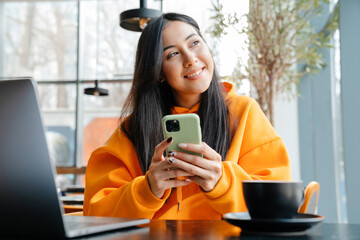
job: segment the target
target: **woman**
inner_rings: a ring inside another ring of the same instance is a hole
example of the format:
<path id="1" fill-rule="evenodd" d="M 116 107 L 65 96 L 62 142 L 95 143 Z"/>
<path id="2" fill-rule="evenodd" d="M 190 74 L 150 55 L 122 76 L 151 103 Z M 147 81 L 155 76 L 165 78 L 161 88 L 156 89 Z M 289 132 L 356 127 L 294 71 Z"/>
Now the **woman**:
<path id="1" fill-rule="evenodd" d="M 254 100 L 245 96 L 238 96 L 230 83 L 220 83 L 209 49 L 201 35 L 198 25 L 192 18 L 180 14 L 168 13 L 154 20 L 145 28 L 140 37 L 137 50 L 133 85 L 123 111 L 124 121 L 103 146 L 93 152 L 87 166 L 85 192 L 84 215 L 149 218 L 154 219 L 221 219 L 222 214 L 229 212 L 247 211 L 242 194 L 242 180 L 257 179 L 278 179 L 291 180 L 289 159 L 284 144 Z M 173 139 L 162 139 L 161 120 L 166 114 L 197 113 L 201 120 L 203 143 L 198 145 L 185 143 L 180 145 L 182 149 L 203 154 L 203 158 L 197 156 L 176 152 L 167 157 L 162 154 L 172 143 Z"/>

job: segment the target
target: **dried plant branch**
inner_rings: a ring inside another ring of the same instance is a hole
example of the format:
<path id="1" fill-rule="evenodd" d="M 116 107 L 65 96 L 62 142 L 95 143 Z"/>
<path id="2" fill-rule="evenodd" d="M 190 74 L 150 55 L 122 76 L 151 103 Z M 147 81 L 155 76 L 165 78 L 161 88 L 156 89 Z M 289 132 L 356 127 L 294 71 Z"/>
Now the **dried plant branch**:
<path id="1" fill-rule="evenodd" d="M 244 68 L 238 63 L 232 75 L 225 77 L 235 83 L 245 79 L 249 80 L 256 94 L 254 96 L 269 119 L 273 124 L 273 102 L 275 97 L 281 93 L 295 94 L 291 93 L 292 84 L 298 83 L 300 77 L 307 73 L 315 73 L 325 66 L 320 49 L 324 47 L 331 47 L 328 43 L 329 37 L 324 35 L 334 32 L 338 24 L 338 6 L 335 8 L 334 13 L 330 18 L 323 29 L 318 33 L 311 27 L 310 20 L 321 13 L 323 4 L 329 4 L 329 0 L 284 0 L 280 1 L 276 0 L 250 0 L 250 7 L 249 12 L 246 16 L 248 24 L 245 29 L 239 29 L 238 25 L 240 18 L 234 13 L 224 13 L 222 5 L 217 0 L 213 5 L 213 9 L 215 14 L 212 18 L 215 22 L 210 32 L 215 37 L 220 37 L 227 34 L 227 29 L 232 28 L 239 34 L 247 33 L 249 41 L 248 45 L 249 57 L 246 68 Z M 302 69 L 297 69 L 299 64 L 306 66 Z"/>

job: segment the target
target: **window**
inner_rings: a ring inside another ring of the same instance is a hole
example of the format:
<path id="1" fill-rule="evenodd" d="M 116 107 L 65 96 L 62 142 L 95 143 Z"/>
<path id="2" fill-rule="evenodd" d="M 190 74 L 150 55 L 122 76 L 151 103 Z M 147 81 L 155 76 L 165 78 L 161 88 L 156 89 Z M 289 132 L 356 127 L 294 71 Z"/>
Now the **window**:
<path id="1" fill-rule="evenodd" d="M 0 45 L 0 77 L 10 77 L 31 76 L 38 84 L 38 94 L 44 122 L 47 129 L 46 133 L 51 157 L 58 167 L 76 167 L 69 171 L 63 168 L 64 173 L 80 172 L 76 169 L 86 166 L 91 151 L 103 144 L 117 126 L 120 112 L 125 99 L 130 89 L 136 48 L 136 44 L 140 34 L 120 28 L 119 23 L 119 15 L 122 11 L 139 7 L 134 1 L 96 0 L 77 1 L 73 0 L 62 1 L 0 1 L 0 8 Z M 99 80 L 99 86 L 109 90 L 109 96 L 103 97 L 96 97 L 83 94 L 84 88 L 93 87 L 95 80 Z M 148 7 L 160 9 L 160 1 L 148 1 Z M 73 181 L 74 177 L 69 175 L 73 184 L 79 182 Z"/>
<path id="2" fill-rule="evenodd" d="M 92 151 L 102 145 L 119 124 L 119 118 L 122 106 L 127 96 L 131 86 L 136 47 L 140 33 L 128 31 L 119 27 L 119 14 L 126 10 L 139 7 L 139 1 L 125 0 L 121 1 L 115 0 L 59 0 L 35 1 L 0 1 L 0 77 L 11 77 L 30 76 L 37 81 L 40 104 L 47 132 L 46 134 L 51 156 L 62 173 L 70 173 L 83 172 Z M 199 24 L 211 49 L 215 50 L 215 46 L 206 30 L 209 29 L 212 4 L 209 0 L 193 1 L 188 0 L 180 1 L 147 0 L 148 8 L 161 9 L 165 12 L 180 12 L 192 16 Z M 109 89 L 109 96 L 101 97 L 90 96 L 83 93 L 85 88 L 94 87 L 94 80 L 99 80 L 99 87 Z M 219 70 L 222 75 L 229 74 L 223 67 L 227 66 L 224 56 L 215 57 L 216 61 L 224 63 Z M 72 175 L 67 175 L 73 184 L 81 183 L 81 178 L 77 179 Z M 231 2 L 224 1 L 224 5 L 230 6 Z"/>

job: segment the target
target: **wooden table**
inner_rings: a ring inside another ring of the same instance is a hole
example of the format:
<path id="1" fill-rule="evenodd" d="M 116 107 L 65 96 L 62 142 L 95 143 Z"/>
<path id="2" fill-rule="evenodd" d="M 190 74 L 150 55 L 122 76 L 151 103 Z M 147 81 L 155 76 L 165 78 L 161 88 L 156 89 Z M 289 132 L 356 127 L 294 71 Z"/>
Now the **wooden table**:
<path id="1" fill-rule="evenodd" d="M 247 235 L 241 234 L 241 229 L 224 221 L 199 221 L 161 220 L 152 220 L 148 227 L 130 229 L 101 234 L 87 237 L 81 239 L 93 239 L 116 240 L 133 240 L 154 239 L 158 240 L 167 239 L 174 240 L 178 239 L 187 240 L 200 240 L 198 239 L 209 240 L 238 239 L 260 240 L 264 239 L 278 239 L 282 240 L 286 239 L 303 240 L 335 240 L 340 239 L 351 240 L 360 239 L 360 224 L 338 224 L 322 223 L 307 231 L 307 234 L 303 236 L 287 237 L 265 236 Z"/>

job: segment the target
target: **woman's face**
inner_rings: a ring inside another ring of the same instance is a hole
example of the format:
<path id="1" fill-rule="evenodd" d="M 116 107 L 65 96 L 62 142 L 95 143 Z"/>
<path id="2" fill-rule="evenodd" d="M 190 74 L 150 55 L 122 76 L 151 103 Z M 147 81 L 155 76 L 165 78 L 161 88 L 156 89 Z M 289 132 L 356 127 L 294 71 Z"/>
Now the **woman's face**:
<path id="1" fill-rule="evenodd" d="M 190 108 L 200 101 L 201 94 L 207 90 L 212 80 L 214 66 L 210 52 L 207 45 L 192 26 L 186 23 L 179 21 L 169 21 L 165 26 L 163 30 L 163 49 L 162 72 L 164 78 L 171 87 L 176 101 L 179 106 Z"/>

